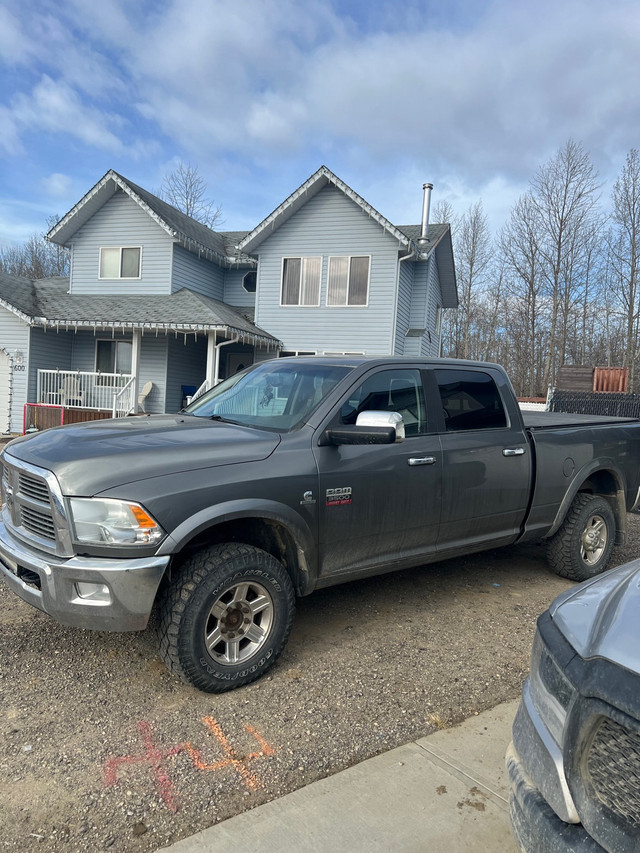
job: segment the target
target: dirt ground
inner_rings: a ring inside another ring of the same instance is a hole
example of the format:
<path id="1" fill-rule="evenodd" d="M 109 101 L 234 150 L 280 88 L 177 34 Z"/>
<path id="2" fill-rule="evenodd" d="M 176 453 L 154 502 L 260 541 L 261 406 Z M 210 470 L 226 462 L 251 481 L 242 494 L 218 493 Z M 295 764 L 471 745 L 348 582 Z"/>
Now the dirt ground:
<path id="1" fill-rule="evenodd" d="M 220 696 L 204 695 L 182 684 L 167 672 L 157 656 L 154 630 L 129 635 L 86 632 L 61 626 L 19 601 L 0 581 L 0 848 L 12 851 L 152 851 L 235 814 L 519 695 L 527 669 L 536 618 L 557 594 L 572 585 L 549 572 L 541 546 L 519 546 L 320 591 L 300 602 L 291 639 L 277 666 L 261 681 Z M 627 546 L 614 552 L 615 566 L 639 554 L 640 517 L 632 515 Z"/>

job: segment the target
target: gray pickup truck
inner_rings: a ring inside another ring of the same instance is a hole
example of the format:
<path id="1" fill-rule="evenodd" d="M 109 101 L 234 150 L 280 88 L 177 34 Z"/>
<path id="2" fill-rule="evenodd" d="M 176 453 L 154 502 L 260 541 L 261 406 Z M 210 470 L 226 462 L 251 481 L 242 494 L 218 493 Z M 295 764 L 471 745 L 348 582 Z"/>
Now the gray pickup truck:
<path id="1" fill-rule="evenodd" d="M 296 598 L 321 587 L 513 543 L 547 538 L 549 562 L 557 572 L 579 581 L 605 570 L 613 545 L 624 538 L 626 513 L 637 504 L 640 481 L 640 422 L 629 419 L 527 413 L 526 424 L 504 370 L 496 365 L 460 361 L 305 357 L 259 363 L 226 380 L 178 414 L 137 417 L 62 427 L 12 441 L 3 452 L 0 571 L 6 583 L 23 599 L 63 623 L 83 628 L 118 631 L 143 630 L 156 607 L 161 653 L 170 670 L 203 691 L 220 692 L 255 680 L 273 664 L 289 638 Z"/>

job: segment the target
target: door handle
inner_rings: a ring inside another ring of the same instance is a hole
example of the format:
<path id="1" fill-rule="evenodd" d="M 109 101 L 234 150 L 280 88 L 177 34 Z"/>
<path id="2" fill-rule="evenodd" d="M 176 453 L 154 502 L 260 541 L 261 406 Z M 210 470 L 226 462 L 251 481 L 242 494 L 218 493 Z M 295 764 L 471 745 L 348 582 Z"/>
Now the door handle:
<path id="1" fill-rule="evenodd" d="M 521 447 L 513 448 L 503 449 L 502 454 L 506 457 L 519 456 L 524 455 L 525 449 Z"/>
<path id="2" fill-rule="evenodd" d="M 430 456 L 425 457 L 410 457 L 408 460 L 408 464 L 411 466 L 426 465 L 431 465 L 436 463 L 436 457 Z"/>

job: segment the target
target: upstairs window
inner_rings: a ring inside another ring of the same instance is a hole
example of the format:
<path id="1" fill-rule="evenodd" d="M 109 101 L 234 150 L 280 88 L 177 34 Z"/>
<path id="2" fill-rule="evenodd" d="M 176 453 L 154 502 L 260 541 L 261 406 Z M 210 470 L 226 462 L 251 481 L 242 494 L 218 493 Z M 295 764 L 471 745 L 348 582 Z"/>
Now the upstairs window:
<path id="1" fill-rule="evenodd" d="M 251 270 L 244 275 L 242 283 L 243 289 L 248 293 L 256 294 L 257 285 L 257 273 L 255 270 Z"/>
<path id="2" fill-rule="evenodd" d="M 327 306 L 366 306 L 368 302 L 369 273 L 370 261 L 369 256 L 349 256 L 337 257 L 329 257 L 327 300 Z"/>
<path id="3" fill-rule="evenodd" d="M 99 279 L 135 279 L 140 277 L 141 247 L 102 247 L 100 250 L 100 258 Z"/>
<path id="4" fill-rule="evenodd" d="M 283 259 L 282 287 L 281 296 L 281 305 L 304 306 L 319 306 L 320 284 L 322 260 L 320 257 L 291 257 Z"/>

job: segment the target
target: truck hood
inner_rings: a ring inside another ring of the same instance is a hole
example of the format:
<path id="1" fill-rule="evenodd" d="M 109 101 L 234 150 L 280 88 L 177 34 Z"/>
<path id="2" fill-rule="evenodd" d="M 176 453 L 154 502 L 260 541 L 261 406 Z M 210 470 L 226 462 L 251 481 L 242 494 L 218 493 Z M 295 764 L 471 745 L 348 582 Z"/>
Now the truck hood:
<path id="1" fill-rule="evenodd" d="M 158 415 L 96 421 L 51 429 L 12 441 L 5 451 L 8 457 L 14 456 L 28 463 L 53 471 L 59 480 L 63 494 L 71 496 L 93 496 L 107 489 L 157 476 L 191 471 L 198 469 L 256 461 L 267 458 L 280 443 L 280 434 L 186 415 Z"/>
<path id="2" fill-rule="evenodd" d="M 638 624 L 640 620 L 640 559 L 636 559 L 564 593 L 553 602 L 550 608 L 551 617 L 568 641 L 583 658 L 603 658 L 640 675 L 640 648 L 638 644 Z"/>

